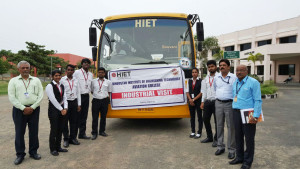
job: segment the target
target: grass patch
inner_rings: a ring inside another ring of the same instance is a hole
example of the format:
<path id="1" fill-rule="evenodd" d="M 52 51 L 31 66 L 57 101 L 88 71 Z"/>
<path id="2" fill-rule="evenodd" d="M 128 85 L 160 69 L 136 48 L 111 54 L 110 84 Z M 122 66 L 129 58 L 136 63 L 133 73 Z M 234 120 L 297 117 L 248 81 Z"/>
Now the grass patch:
<path id="1" fill-rule="evenodd" d="M 0 81 L 0 95 L 7 95 L 7 93 L 8 81 Z"/>
<path id="2" fill-rule="evenodd" d="M 261 93 L 262 95 L 269 94 L 273 94 L 277 92 L 278 90 L 278 89 L 275 85 L 273 81 L 265 81 L 264 84 L 261 85 Z"/>

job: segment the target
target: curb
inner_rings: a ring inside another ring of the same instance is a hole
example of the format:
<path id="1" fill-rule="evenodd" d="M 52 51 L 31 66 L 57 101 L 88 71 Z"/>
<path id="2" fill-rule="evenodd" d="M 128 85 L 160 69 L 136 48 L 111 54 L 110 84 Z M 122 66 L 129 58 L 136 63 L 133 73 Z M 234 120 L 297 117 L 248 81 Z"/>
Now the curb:
<path id="1" fill-rule="evenodd" d="M 274 99 L 278 97 L 278 94 L 276 93 L 274 94 L 266 94 L 261 96 L 263 100 L 264 99 Z"/>

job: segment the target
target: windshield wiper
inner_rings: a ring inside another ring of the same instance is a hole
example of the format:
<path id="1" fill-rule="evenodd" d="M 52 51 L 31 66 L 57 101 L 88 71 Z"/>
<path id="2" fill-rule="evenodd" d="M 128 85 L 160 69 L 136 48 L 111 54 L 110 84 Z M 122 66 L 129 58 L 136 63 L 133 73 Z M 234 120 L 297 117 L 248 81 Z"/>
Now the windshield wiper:
<path id="1" fill-rule="evenodd" d="M 131 65 L 137 65 L 150 64 L 170 64 L 164 61 L 149 61 L 151 62 L 139 63 L 135 63 Z"/>

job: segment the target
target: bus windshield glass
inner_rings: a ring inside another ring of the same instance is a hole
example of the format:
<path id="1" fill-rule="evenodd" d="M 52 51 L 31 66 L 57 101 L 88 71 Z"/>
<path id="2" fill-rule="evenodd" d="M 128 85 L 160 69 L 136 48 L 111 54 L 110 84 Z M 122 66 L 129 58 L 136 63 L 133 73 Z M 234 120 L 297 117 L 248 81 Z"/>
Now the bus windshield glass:
<path id="1" fill-rule="evenodd" d="M 183 19 L 151 19 L 147 18 L 143 19 L 137 19 L 108 22 L 104 25 L 104 29 L 102 35 L 101 45 L 99 50 L 100 59 L 99 66 L 103 67 L 109 70 L 125 67 L 131 67 L 134 65 L 161 64 L 178 65 L 185 69 L 190 69 L 194 58 L 192 48 L 193 42 L 192 44 L 191 30 L 187 21 Z"/>

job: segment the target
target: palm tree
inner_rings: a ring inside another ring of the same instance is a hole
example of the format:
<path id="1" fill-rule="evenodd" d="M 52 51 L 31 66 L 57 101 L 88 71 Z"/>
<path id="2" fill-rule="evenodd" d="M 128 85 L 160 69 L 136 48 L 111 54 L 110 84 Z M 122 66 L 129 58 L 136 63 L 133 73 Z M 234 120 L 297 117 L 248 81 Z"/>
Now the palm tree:
<path id="1" fill-rule="evenodd" d="M 264 56 L 260 53 L 256 53 L 255 55 L 252 53 L 248 54 L 250 55 L 247 59 L 249 62 L 251 60 L 253 62 L 254 66 L 254 74 L 256 74 L 255 67 L 256 60 L 257 62 L 259 60 L 261 64 L 262 62 L 262 56 Z"/>
<path id="2" fill-rule="evenodd" d="M 224 51 L 219 49 L 218 48 L 217 52 L 212 56 L 218 61 L 224 58 Z"/>

